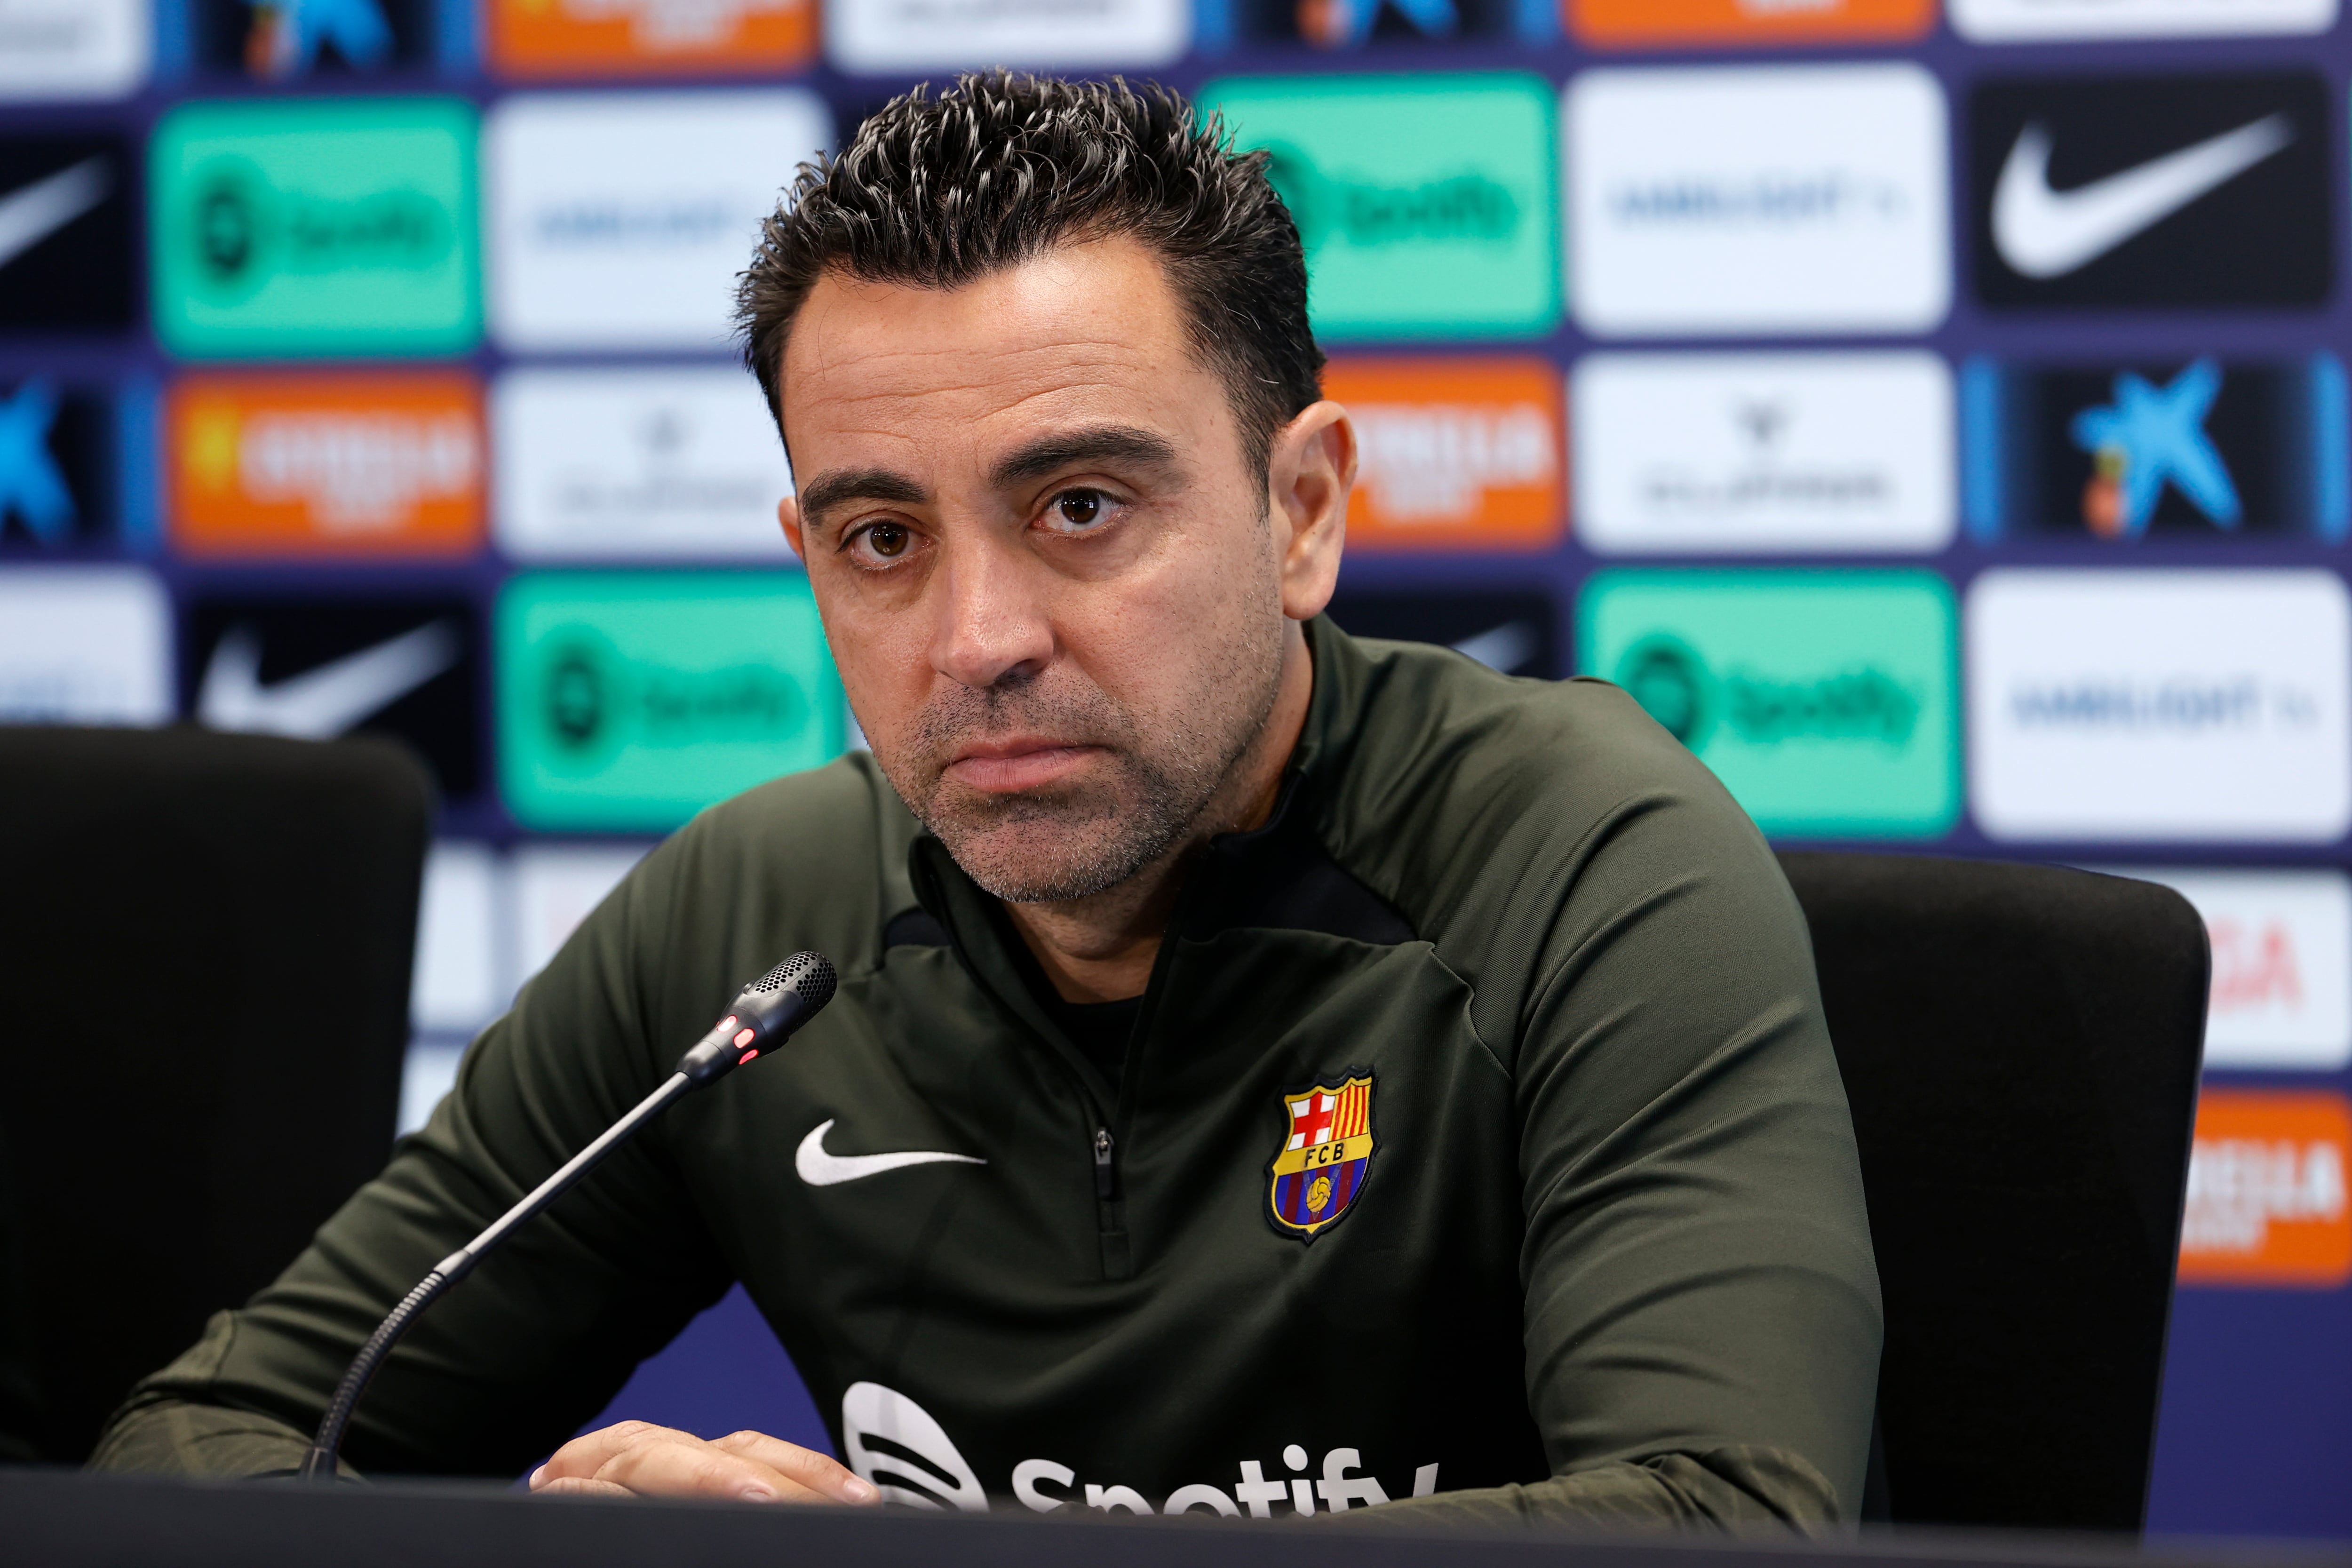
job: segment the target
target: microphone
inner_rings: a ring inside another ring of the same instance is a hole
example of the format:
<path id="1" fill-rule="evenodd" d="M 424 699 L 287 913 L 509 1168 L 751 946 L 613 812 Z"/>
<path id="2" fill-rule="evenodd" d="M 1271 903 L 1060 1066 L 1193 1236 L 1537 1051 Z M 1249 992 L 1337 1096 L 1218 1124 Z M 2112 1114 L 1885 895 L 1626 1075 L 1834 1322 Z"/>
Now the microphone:
<path id="1" fill-rule="evenodd" d="M 669 1104 L 780 1046 L 828 1004 L 837 989 L 835 969 L 824 956 L 806 950 L 785 960 L 741 992 L 720 1020 L 681 1057 L 671 1077 L 465 1247 L 440 1261 L 383 1321 L 346 1370 L 299 1471 L 303 1480 L 335 1480 L 338 1452 L 351 1415 L 382 1361 L 431 1301 L 468 1274 L 484 1255 L 552 1202 Z"/>

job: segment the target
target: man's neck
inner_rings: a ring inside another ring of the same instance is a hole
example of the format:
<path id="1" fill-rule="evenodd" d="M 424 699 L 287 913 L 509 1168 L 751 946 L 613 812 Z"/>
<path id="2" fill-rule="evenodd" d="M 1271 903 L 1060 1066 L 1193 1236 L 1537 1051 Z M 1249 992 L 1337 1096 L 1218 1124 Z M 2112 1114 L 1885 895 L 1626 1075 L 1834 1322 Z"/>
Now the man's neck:
<path id="1" fill-rule="evenodd" d="M 1193 832 L 1134 875 L 1098 894 L 1066 901 L 1003 904 L 1009 917 L 1057 993 L 1066 1001 L 1091 1004 L 1139 995 L 1145 990 L 1189 863 L 1203 844 L 1220 834 L 1254 829 L 1265 824 L 1279 795 L 1283 773 L 1303 728 L 1312 693 L 1313 669 L 1302 631 L 1293 624 L 1285 638 L 1284 665 L 1273 706 L 1256 738 L 1198 819 Z"/>

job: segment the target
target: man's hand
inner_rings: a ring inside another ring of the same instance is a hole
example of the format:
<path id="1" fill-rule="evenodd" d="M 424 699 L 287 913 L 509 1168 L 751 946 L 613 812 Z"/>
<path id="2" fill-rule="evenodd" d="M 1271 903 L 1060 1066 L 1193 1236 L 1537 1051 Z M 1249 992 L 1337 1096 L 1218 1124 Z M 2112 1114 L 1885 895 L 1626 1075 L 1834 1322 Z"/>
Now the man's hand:
<path id="1" fill-rule="evenodd" d="M 836 1502 L 864 1505 L 878 1500 L 877 1489 L 829 1457 L 754 1431 L 740 1431 L 714 1442 L 641 1421 L 625 1421 L 572 1439 L 529 1478 L 531 1492 L 551 1494 L 715 1498 L 761 1502 Z"/>

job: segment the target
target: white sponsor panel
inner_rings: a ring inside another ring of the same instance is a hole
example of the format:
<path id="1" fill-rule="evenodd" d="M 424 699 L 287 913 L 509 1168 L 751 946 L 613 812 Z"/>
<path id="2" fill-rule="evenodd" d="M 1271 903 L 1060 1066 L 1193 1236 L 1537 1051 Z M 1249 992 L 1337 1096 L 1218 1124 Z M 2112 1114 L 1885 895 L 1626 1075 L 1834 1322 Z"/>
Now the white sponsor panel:
<path id="1" fill-rule="evenodd" d="M 1994 837 L 2042 840 L 2328 842 L 2352 824 L 2352 626 L 2342 580 L 2325 571 L 2125 571 L 2110 570 L 1990 571 L 1969 589 L 1966 615 L 1972 798 L 1978 823 Z"/>
<path id="2" fill-rule="evenodd" d="M 772 213 L 798 163 L 816 157 L 830 141 L 831 117 L 820 98 L 802 89 L 740 90 L 520 94 L 502 100 L 488 118 L 484 160 L 490 324 L 500 345 L 511 351 L 634 349 L 724 350 L 730 341 L 734 281 L 751 256 L 761 223 Z"/>
<path id="3" fill-rule="evenodd" d="M 52 723 L 87 725 L 149 725 L 167 722 L 173 715 L 173 616 L 167 594 L 155 576 L 142 568 L 36 566 L 0 571 L 0 723 Z"/>
<path id="4" fill-rule="evenodd" d="M 891 74 L 1001 66 L 1054 69 L 1154 66 L 1171 62 L 1184 55 L 1192 37 L 1192 9 L 1188 0 L 827 0 L 824 29 L 828 58 L 839 69 L 858 74 Z"/>
<path id="5" fill-rule="evenodd" d="M 501 860 L 488 845 L 441 839 L 428 852 L 423 882 L 410 1010 L 412 1026 L 419 1031 L 469 1034 L 481 1028 L 504 1006 L 510 994 L 499 959 Z"/>
<path id="6" fill-rule="evenodd" d="M 2212 956 L 2211 996 L 2204 1060 L 2211 1068 L 2334 1071 L 2352 1062 L 2352 879 L 2335 869 L 2253 870 L 2132 867 L 2099 868 L 2174 888 L 2196 908 L 2207 926 Z"/>
<path id="7" fill-rule="evenodd" d="M 1905 63 L 1802 67 L 1606 68 L 1583 72 L 1568 87 L 1563 124 L 1570 203 L 1570 300 L 1580 323 L 1599 336 L 1921 331 L 1942 321 L 1951 295 L 1946 105 L 1941 88 L 1925 69 Z"/>
<path id="8" fill-rule="evenodd" d="M 0 103 L 118 98 L 133 92 L 146 80 L 152 65 L 152 37 L 150 0 L 0 0 Z"/>
<path id="9" fill-rule="evenodd" d="M 2074 39 L 2317 34 L 2330 29 L 2338 15 L 2338 0 L 1949 0 L 1952 27 L 1963 37 L 1980 44 Z"/>
<path id="10" fill-rule="evenodd" d="M 1576 527 L 1585 545 L 1599 552 L 1929 552 L 1944 547 L 1955 532 L 1957 511 L 1952 381 L 1944 361 L 1929 352 L 1782 354 L 1592 354 L 1575 367 L 1570 400 Z"/>
<path id="11" fill-rule="evenodd" d="M 615 888 L 646 853 L 647 846 L 581 846 L 528 844 L 519 847 L 510 857 L 510 902 L 514 923 L 508 951 L 511 955 L 516 988 L 541 971 L 586 916 Z"/>
<path id="12" fill-rule="evenodd" d="M 531 370 L 506 374 L 494 391 L 497 537 L 503 551 L 519 560 L 618 559 L 791 560 L 775 512 L 778 500 L 792 493 L 791 477 L 779 437 L 753 380 L 738 367 L 711 367 L 617 371 Z"/>

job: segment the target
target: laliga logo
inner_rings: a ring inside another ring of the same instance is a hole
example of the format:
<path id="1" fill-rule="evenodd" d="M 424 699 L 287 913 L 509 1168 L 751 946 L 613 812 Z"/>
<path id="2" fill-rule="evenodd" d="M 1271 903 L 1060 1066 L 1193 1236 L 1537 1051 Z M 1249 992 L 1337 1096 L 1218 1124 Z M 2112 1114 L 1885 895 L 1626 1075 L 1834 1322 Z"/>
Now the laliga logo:
<path id="1" fill-rule="evenodd" d="M 1101 1511 L 1179 1514 L 1201 1508 L 1225 1516 L 1273 1517 L 1271 1504 L 1286 1501 L 1297 1515 L 1313 1514 L 1318 1497 L 1328 1512 L 1390 1501 L 1379 1480 L 1345 1472 L 1362 1468 L 1358 1449 L 1335 1447 L 1324 1456 L 1321 1479 L 1267 1479 L 1258 1459 L 1239 1461 L 1238 1482 L 1232 1490 L 1202 1482 L 1179 1487 L 1157 1511 L 1144 1496 L 1129 1486 L 1086 1484 L 1081 1497 L 1045 1490 L 1046 1486 L 1071 1488 L 1077 1473 L 1069 1467 L 1044 1458 L 1023 1459 L 1012 1471 L 1012 1490 L 1025 1507 L 1048 1513 L 1077 1501 Z M 877 1384 L 859 1381 L 843 1394 L 842 1426 L 845 1457 L 851 1468 L 889 1500 L 923 1508 L 986 1511 L 990 1503 L 978 1478 L 939 1423 L 909 1397 Z M 1434 1493 L 1439 1465 L 1428 1464 L 1415 1469 L 1414 1497 Z M 1307 1470 L 1307 1450 L 1295 1443 L 1284 1450 L 1283 1462 L 1295 1472 Z"/>

